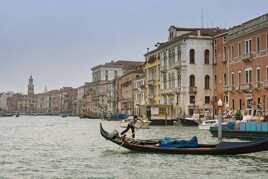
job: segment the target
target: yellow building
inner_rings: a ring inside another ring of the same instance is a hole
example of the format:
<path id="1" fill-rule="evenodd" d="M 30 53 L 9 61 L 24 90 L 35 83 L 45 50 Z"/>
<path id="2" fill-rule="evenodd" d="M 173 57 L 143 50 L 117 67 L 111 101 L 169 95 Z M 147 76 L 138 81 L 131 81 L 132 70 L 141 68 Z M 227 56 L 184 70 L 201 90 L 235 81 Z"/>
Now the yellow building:
<path id="1" fill-rule="evenodd" d="M 146 104 L 149 105 L 159 105 L 160 103 L 160 54 L 156 52 L 151 52 L 153 53 L 147 52 L 149 53 L 145 54 L 145 65 L 144 69 L 145 73 L 145 96 Z"/>

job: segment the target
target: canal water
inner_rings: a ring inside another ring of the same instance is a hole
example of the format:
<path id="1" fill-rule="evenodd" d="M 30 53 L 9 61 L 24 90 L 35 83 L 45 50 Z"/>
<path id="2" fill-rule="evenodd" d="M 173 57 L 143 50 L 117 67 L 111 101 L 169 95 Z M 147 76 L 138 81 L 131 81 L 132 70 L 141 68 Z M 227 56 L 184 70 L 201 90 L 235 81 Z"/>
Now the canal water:
<path id="1" fill-rule="evenodd" d="M 17 117 L 0 118 L 0 178 L 32 178 L 91 178 L 100 179 L 104 178 L 115 179 L 138 179 L 149 178 L 156 179 L 161 178 L 165 179 L 172 178 L 234 178 L 268 178 L 268 152 L 262 152 L 253 154 L 234 156 L 204 156 L 182 155 L 156 154 L 146 154 L 131 152 L 103 139 L 99 133 L 99 126 L 100 120 L 82 119 L 71 117 L 66 118 L 47 116 L 23 116 L 16 118 Z M 200 142 L 207 142 L 212 143 L 216 141 L 215 138 L 211 138 L 208 131 L 201 131 L 196 128 L 176 126 L 160 127 L 153 126 L 149 129 L 145 130 L 137 130 L 137 138 L 149 139 L 150 138 L 160 138 L 165 136 L 189 138 L 194 135 L 198 136 Z M 105 129 L 110 130 L 116 129 L 121 130 L 119 126 L 119 122 L 114 122 L 102 121 Z"/>

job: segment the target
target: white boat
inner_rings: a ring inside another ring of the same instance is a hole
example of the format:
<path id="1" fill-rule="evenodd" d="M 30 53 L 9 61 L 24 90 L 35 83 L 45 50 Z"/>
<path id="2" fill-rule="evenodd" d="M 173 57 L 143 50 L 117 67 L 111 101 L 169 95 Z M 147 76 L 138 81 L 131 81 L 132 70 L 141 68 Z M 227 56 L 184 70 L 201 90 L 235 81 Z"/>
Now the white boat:
<path id="1" fill-rule="evenodd" d="M 142 129 L 149 129 L 149 124 L 150 126 L 151 121 L 139 119 L 139 120 L 136 121 L 135 128 Z M 130 116 L 126 119 L 121 121 L 120 123 L 120 127 L 125 128 L 127 128 L 129 120 L 132 119 L 133 119 L 134 116 Z"/>
<path id="2" fill-rule="evenodd" d="M 199 126 L 199 129 L 204 130 L 209 130 L 210 128 L 211 127 L 212 127 L 218 124 L 218 120 L 207 120 L 203 121 Z"/>

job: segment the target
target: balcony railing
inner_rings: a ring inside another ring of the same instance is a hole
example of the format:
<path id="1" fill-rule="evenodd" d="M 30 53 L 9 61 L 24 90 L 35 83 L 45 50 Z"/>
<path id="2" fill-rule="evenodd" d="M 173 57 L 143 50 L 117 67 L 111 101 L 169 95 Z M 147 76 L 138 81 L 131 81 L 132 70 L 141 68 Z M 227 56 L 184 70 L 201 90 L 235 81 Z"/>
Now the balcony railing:
<path id="1" fill-rule="evenodd" d="M 190 86 L 189 89 L 189 93 L 197 93 L 197 87 L 195 86 Z"/>
<path id="2" fill-rule="evenodd" d="M 251 62 L 253 58 L 253 57 L 252 53 L 247 53 L 249 54 L 245 54 L 240 58 L 245 62 Z"/>
<path id="3" fill-rule="evenodd" d="M 161 92 L 163 94 L 173 94 L 180 93 L 180 88 L 170 88 L 168 89 L 162 89 Z"/>
<path id="4" fill-rule="evenodd" d="M 228 85 L 224 86 L 224 92 L 231 92 L 235 90 L 235 86 L 226 86 Z"/>
<path id="5" fill-rule="evenodd" d="M 268 80 L 265 80 L 263 83 L 263 87 L 267 89 L 268 89 Z"/>
<path id="6" fill-rule="evenodd" d="M 193 109 L 197 109 L 199 107 L 194 103 L 190 103 L 188 106 L 188 108 Z"/>
<path id="7" fill-rule="evenodd" d="M 154 79 L 151 79 L 147 81 L 148 85 L 154 85 L 155 81 Z"/>
<path id="8" fill-rule="evenodd" d="M 259 89 L 260 87 L 261 89 L 262 84 L 259 80 L 257 83 L 256 81 L 255 88 Z"/>
<path id="9" fill-rule="evenodd" d="M 252 85 L 249 83 L 244 83 L 246 84 L 241 84 L 240 87 L 241 90 L 245 92 L 248 92 L 252 90 Z"/>

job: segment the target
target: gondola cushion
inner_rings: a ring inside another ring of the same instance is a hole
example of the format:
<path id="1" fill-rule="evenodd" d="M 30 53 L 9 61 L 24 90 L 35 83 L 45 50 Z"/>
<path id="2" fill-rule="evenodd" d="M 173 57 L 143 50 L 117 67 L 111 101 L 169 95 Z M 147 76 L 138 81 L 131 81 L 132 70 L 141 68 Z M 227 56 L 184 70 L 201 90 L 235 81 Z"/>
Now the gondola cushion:
<path id="1" fill-rule="evenodd" d="M 198 145 L 198 141 L 196 136 L 195 136 L 190 140 L 172 140 L 171 138 L 167 137 L 164 138 L 160 140 L 160 147 L 178 148 L 186 148 L 191 147 L 191 148 L 200 146 Z"/>

